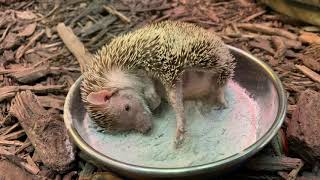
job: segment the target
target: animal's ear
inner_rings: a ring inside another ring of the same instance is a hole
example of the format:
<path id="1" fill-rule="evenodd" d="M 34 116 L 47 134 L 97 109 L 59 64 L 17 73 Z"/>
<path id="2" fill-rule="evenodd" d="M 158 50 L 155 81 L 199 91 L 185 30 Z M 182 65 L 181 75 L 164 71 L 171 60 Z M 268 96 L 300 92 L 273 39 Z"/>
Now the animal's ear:
<path id="1" fill-rule="evenodd" d="M 101 90 L 97 92 L 92 92 L 87 96 L 87 100 L 88 102 L 93 104 L 98 105 L 104 104 L 109 100 L 113 93 L 113 91 L 107 90 Z"/>

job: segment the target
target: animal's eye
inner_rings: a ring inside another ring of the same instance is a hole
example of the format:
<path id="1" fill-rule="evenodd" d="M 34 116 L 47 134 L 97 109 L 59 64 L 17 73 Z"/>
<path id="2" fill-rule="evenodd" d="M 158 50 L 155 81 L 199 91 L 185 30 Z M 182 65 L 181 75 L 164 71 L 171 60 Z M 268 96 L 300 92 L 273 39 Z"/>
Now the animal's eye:
<path id="1" fill-rule="evenodd" d="M 130 110 L 130 106 L 129 105 L 125 105 L 125 110 L 128 111 Z"/>

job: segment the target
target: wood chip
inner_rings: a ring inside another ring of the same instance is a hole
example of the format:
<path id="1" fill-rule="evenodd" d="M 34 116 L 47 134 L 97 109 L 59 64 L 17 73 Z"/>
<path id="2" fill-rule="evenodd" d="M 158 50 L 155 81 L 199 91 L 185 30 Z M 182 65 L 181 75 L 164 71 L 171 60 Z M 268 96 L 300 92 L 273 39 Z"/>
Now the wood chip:
<path id="1" fill-rule="evenodd" d="M 290 151 L 298 155 L 311 165 L 315 165 L 317 160 L 320 156 L 320 113 L 319 109 L 320 105 L 320 93 L 311 89 L 308 89 L 298 94 L 300 94 L 298 99 L 297 106 L 292 115 L 292 117 L 287 127 L 287 135 Z"/>
<path id="2" fill-rule="evenodd" d="M 8 134 L 17 127 L 19 126 L 19 123 L 16 123 L 9 128 L 2 134 L 0 132 L 1 136 L 4 136 Z"/>
<path id="3" fill-rule="evenodd" d="M 37 178 L 31 174 L 27 172 L 22 168 L 21 168 L 13 163 L 7 160 L 1 160 L 0 163 L 0 172 L 6 172 L 4 173 L 0 173 L 0 179 L 5 180 L 30 180 L 39 179 Z M 8 173 L 9 172 L 11 173 Z"/>
<path id="4" fill-rule="evenodd" d="M 16 150 L 14 154 L 18 154 L 24 150 L 26 148 L 30 146 L 31 146 L 31 141 L 30 143 L 29 139 L 27 139 L 22 146 L 21 146 Z"/>
<path id="5" fill-rule="evenodd" d="M 320 44 L 320 36 L 314 33 L 308 32 L 304 32 L 299 36 L 299 40 L 305 43 L 314 44 L 312 43 Z"/>
<path id="6" fill-rule="evenodd" d="M 303 65 L 295 65 L 295 67 L 296 67 L 307 76 L 313 80 L 319 83 L 320 83 L 320 75 L 317 73 L 313 71 L 307 67 Z"/>
<path id="7" fill-rule="evenodd" d="M 0 39 L 0 43 L 5 39 L 7 34 L 9 30 L 13 24 L 11 22 L 6 28 L 2 35 Z M 2 46 L 3 46 L 3 45 L 2 44 Z"/>
<path id="8" fill-rule="evenodd" d="M 49 66 L 49 64 L 43 64 L 43 65 L 36 67 L 25 68 L 17 71 L 10 74 L 10 76 L 14 77 L 16 80 L 22 83 L 29 83 L 37 80 L 43 77 L 44 77 L 50 73 Z"/>
<path id="9" fill-rule="evenodd" d="M 33 166 L 24 161 L 23 159 L 18 157 L 14 155 L 5 155 L 5 157 L 15 164 L 22 168 L 23 168 L 27 171 L 35 175 L 38 174 L 39 170 L 39 168 L 36 168 Z"/>
<path id="10" fill-rule="evenodd" d="M 272 36 L 272 38 L 271 39 L 276 49 L 275 57 L 278 58 L 282 58 L 284 55 L 287 49 L 285 42 L 282 40 L 283 39 L 277 36 Z"/>
<path id="11" fill-rule="evenodd" d="M 17 92 L 27 90 L 29 90 L 36 93 L 41 93 L 58 92 L 62 92 L 67 91 L 63 88 L 65 88 L 65 85 L 50 85 L 46 86 L 40 85 L 31 86 L 24 85 L 20 86 L 7 86 L 0 88 L 0 102 L 6 99 L 9 99 L 15 96 Z"/>
<path id="12" fill-rule="evenodd" d="M 244 23 L 249 22 L 249 21 L 254 19 L 266 13 L 266 10 L 261 10 L 263 11 L 260 11 L 256 13 L 249 16 L 241 21 L 242 22 Z"/>
<path id="13" fill-rule="evenodd" d="M 20 43 L 20 39 L 18 38 L 17 34 L 9 32 L 6 36 L 2 42 L 1 44 L 0 42 L 0 48 L 3 49 L 10 49 L 15 46 L 19 44 Z"/>
<path id="14" fill-rule="evenodd" d="M 45 32 L 46 31 L 42 29 L 41 31 L 33 36 L 27 44 L 28 45 L 23 46 L 23 48 L 16 53 L 16 58 L 19 59 L 23 56 L 25 51 L 32 45 L 34 44 L 36 40 L 42 36 Z"/>
<path id="15" fill-rule="evenodd" d="M 297 168 L 304 164 L 304 162 L 300 159 L 296 158 L 292 158 L 284 156 L 272 156 L 264 155 L 260 155 L 250 160 L 246 163 L 246 167 L 250 169 L 250 170 L 261 171 L 279 171 L 296 169 Z"/>
<path id="16" fill-rule="evenodd" d="M 64 100 L 59 99 L 55 97 L 49 96 L 37 96 L 37 98 L 42 106 L 44 107 L 55 108 L 61 110 L 63 110 L 64 102 Z"/>
<path id="17" fill-rule="evenodd" d="M 44 109 L 40 104 L 36 96 L 29 91 L 24 91 L 17 94 L 15 98 L 12 102 L 13 105 L 11 106 L 10 113 L 16 117 L 25 131 L 27 135 L 35 149 L 39 154 L 43 163 L 48 167 L 54 170 L 63 172 L 70 169 L 72 167 L 72 163 L 75 159 L 75 147 L 70 140 L 65 126 L 60 116 L 56 114 L 52 114 Z"/>
<path id="18" fill-rule="evenodd" d="M 6 155 L 14 155 L 12 153 L 6 150 L 2 147 L 0 145 L 0 155 L 3 155 L 1 156 Z"/>
<path id="19" fill-rule="evenodd" d="M 250 41 L 249 44 L 253 47 L 255 47 L 266 51 L 267 52 L 268 52 L 273 55 L 275 54 L 275 52 L 271 46 L 270 41 L 262 39 L 256 39 L 256 41 Z"/>
<path id="20" fill-rule="evenodd" d="M 320 44 L 312 44 L 308 46 L 308 47 L 303 50 L 302 54 L 299 54 L 299 59 L 301 59 L 302 60 L 304 65 L 313 70 L 319 72 L 320 70 Z"/>
<path id="21" fill-rule="evenodd" d="M 206 14 L 211 21 L 219 23 L 217 22 L 220 22 L 220 20 L 214 11 L 213 11 L 209 9 L 204 11 L 206 11 Z"/>
<path id="22" fill-rule="evenodd" d="M 57 27 L 57 30 L 60 37 L 63 41 L 67 47 L 76 58 L 80 64 L 81 72 L 84 72 L 85 67 L 88 61 L 92 60 L 92 56 L 89 52 L 84 46 L 78 38 L 76 37 L 71 28 L 67 27 L 62 23 L 59 23 Z"/>
<path id="23" fill-rule="evenodd" d="M 17 17 L 24 20 L 31 20 L 37 18 L 37 17 L 33 12 L 29 11 L 21 11 L 23 12 L 19 11 L 17 11 L 15 12 Z"/>
<path id="24" fill-rule="evenodd" d="M 21 37 L 27 36 L 27 37 L 32 35 L 33 34 L 35 30 L 37 25 L 36 23 L 32 23 L 32 24 L 27 25 L 22 31 L 18 33 L 18 36 L 23 36 Z"/>
<path id="25" fill-rule="evenodd" d="M 0 140 L 12 140 L 17 139 L 25 135 L 25 134 L 24 130 L 20 130 L 9 134 L 0 136 Z"/>
<path id="26" fill-rule="evenodd" d="M 23 145 L 23 143 L 19 141 L 15 140 L 10 141 L 6 140 L 4 140 L 0 139 L 0 145 L 12 145 L 19 146 Z"/>
<path id="27" fill-rule="evenodd" d="M 26 157 L 27 163 L 31 166 L 32 166 L 35 171 L 33 172 L 36 172 L 37 175 L 40 170 L 39 168 L 35 163 L 30 156 L 31 155 L 27 155 L 27 159 Z"/>

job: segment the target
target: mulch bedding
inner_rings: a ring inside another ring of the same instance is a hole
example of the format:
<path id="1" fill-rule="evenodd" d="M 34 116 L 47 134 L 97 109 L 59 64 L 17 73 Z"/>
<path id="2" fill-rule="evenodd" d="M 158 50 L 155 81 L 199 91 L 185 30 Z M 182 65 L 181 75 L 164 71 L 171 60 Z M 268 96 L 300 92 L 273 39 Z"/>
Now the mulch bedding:
<path id="1" fill-rule="evenodd" d="M 219 34 L 226 43 L 242 49 L 251 53 L 265 62 L 277 73 L 287 91 L 288 99 L 288 110 L 285 122 L 275 139 L 254 158 L 247 162 L 244 168 L 228 178 L 259 179 L 307 179 L 316 178 L 318 168 L 317 163 L 305 161 L 303 154 L 296 151 L 298 145 L 290 146 L 286 131 L 291 121 L 293 112 L 298 108 L 299 95 L 308 89 L 319 93 L 320 87 L 320 53 L 320 28 L 290 18 L 273 11 L 258 1 L 240 0 L 221 1 L 217 0 L 144 0 L 140 1 L 132 0 L 122 0 L 118 1 L 106 0 L 72 0 L 68 1 L 58 0 L 53 1 L 45 0 L 0 0 L 0 153 L 1 157 L 0 166 L 0 177 L 14 177 L 52 179 L 81 179 L 100 178 L 121 179 L 117 173 L 104 168 L 100 168 L 88 162 L 87 158 L 78 153 L 75 161 L 71 167 L 64 171 L 59 171 L 47 166 L 39 154 L 32 138 L 21 123 L 21 117 L 13 112 L 22 107 L 12 105 L 13 101 L 18 98 L 23 99 L 21 92 L 27 92 L 29 99 L 35 98 L 40 108 L 44 111 L 62 121 L 64 99 L 70 87 L 81 74 L 78 62 L 60 39 L 56 29 L 58 23 L 63 22 L 70 27 L 85 46 L 92 53 L 118 35 L 131 31 L 148 23 L 170 19 L 193 23 Z"/>

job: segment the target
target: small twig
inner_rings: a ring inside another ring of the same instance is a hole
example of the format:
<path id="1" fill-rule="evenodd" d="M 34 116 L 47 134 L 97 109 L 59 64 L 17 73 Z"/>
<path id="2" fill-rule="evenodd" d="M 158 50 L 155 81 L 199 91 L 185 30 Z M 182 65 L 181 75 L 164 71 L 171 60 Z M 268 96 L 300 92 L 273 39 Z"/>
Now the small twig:
<path id="1" fill-rule="evenodd" d="M 315 83 L 312 81 L 292 81 L 291 83 L 295 85 L 302 85 L 303 86 L 312 85 Z"/>
<path id="2" fill-rule="evenodd" d="M 259 32 L 271 35 L 277 35 L 285 37 L 291 39 L 295 40 L 299 37 L 298 36 L 288 31 L 282 29 L 270 27 L 263 25 L 259 24 L 255 24 L 243 23 L 242 24 L 238 24 L 237 26 L 244 29 L 251 31 Z"/>
<path id="3" fill-rule="evenodd" d="M 24 150 L 24 149 L 28 147 L 32 144 L 29 140 L 30 139 L 27 139 L 22 146 L 21 146 L 16 150 L 14 154 L 18 154 Z"/>
<path id="4" fill-rule="evenodd" d="M 229 4 L 230 2 L 216 2 L 218 3 L 214 3 L 210 4 L 210 7 L 215 7 Z M 235 2 L 233 2 L 233 3 L 234 3 Z M 231 3 L 232 3 L 232 2 L 231 2 Z"/>
<path id="5" fill-rule="evenodd" d="M 4 136 L 11 132 L 12 130 L 19 126 L 19 123 L 18 122 L 13 125 L 2 134 L 0 135 L 3 136 Z M 0 138 L 1 138 L 1 137 L 0 136 Z"/>
<path id="6" fill-rule="evenodd" d="M 61 67 L 50 67 L 50 70 L 55 71 L 65 71 L 76 72 L 80 72 L 80 69 L 79 68 L 75 68 Z"/>
<path id="7" fill-rule="evenodd" d="M 89 27 L 85 28 L 81 30 L 81 35 L 82 37 L 90 35 L 100 30 L 102 30 L 107 28 L 117 20 L 118 18 L 110 14 L 111 15 L 106 16 L 102 18 L 96 23 Z"/>
<path id="8" fill-rule="evenodd" d="M 4 149 L 0 146 L 0 155 L 14 155 L 12 153 Z"/>
<path id="9" fill-rule="evenodd" d="M 45 62 L 60 55 L 64 54 L 64 52 L 62 51 L 60 52 L 59 52 L 55 54 L 49 56 L 44 59 L 43 58 L 43 62 Z"/>
<path id="10" fill-rule="evenodd" d="M 99 22 L 91 16 L 89 15 L 86 16 L 86 17 L 91 20 L 95 23 Z"/>
<path id="11" fill-rule="evenodd" d="M 23 143 L 19 141 L 15 140 L 11 141 L 5 140 L 0 140 L 0 146 L 1 144 L 4 145 L 12 145 L 19 146 L 23 145 Z"/>
<path id="12" fill-rule="evenodd" d="M 263 10 L 261 11 L 249 16 L 241 21 L 242 22 L 244 23 L 249 21 L 253 19 L 266 13 L 266 10 Z"/>
<path id="13" fill-rule="evenodd" d="M 16 58 L 19 59 L 20 59 L 28 48 L 39 38 L 45 33 L 45 30 L 44 29 L 42 30 L 37 34 L 33 36 L 26 46 L 21 49 L 22 50 L 16 53 Z"/>
<path id="14" fill-rule="evenodd" d="M 37 85 L 33 86 L 23 85 L 21 86 L 9 86 L 1 87 L 0 90 L 0 102 L 6 99 L 7 99 L 11 98 L 15 96 L 17 92 L 21 91 L 28 90 L 32 91 L 36 93 L 44 93 L 60 91 L 64 92 L 65 90 L 65 85 L 48 85 L 50 86 Z"/>
<path id="15" fill-rule="evenodd" d="M 25 136 L 25 133 L 23 129 L 18 131 L 17 131 L 13 133 L 11 133 L 7 135 L 0 137 L 0 140 L 8 140 L 17 139 L 23 136 L 24 134 Z"/>
<path id="16" fill-rule="evenodd" d="M 293 72 L 289 72 L 290 75 L 303 78 L 304 78 L 308 77 L 303 74 Z"/>
<path id="17" fill-rule="evenodd" d="M 41 47 L 37 47 L 29 50 L 25 52 L 25 54 L 29 54 L 38 50 L 46 49 L 49 48 L 61 45 L 63 43 L 61 42 L 55 42 L 57 43 L 48 44 Z"/>
<path id="18" fill-rule="evenodd" d="M 40 18 L 35 19 L 33 22 L 37 22 L 42 20 L 52 15 L 60 6 L 59 0 L 58 2 L 57 0 L 52 10 L 46 15 Z"/>
<path id="19" fill-rule="evenodd" d="M 34 168 L 34 167 L 30 165 L 22 159 L 14 155 L 3 155 L 12 162 L 20 167 L 25 169 L 27 171 L 35 175 L 38 174 L 39 170 L 40 169 Z"/>
<path id="20" fill-rule="evenodd" d="M 73 27 L 76 23 L 77 22 L 83 18 L 84 17 L 92 13 L 92 12 L 96 13 L 100 13 L 104 11 L 104 9 L 102 5 L 103 5 L 104 1 L 96 1 L 96 3 L 90 3 L 88 7 L 82 11 L 79 15 L 72 19 L 66 21 L 64 22 L 70 24 L 71 27 Z"/>
<path id="21" fill-rule="evenodd" d="M 167 4 L 157 7 L 148 8 L 142 9 L 135 9 L 132 11 L 137 12 L 142 12 L 153 11 L 157 11 L 166 10 L 172 8 L 172 6 Z M 118 12 L 119 10 L 122 11 L 131 11 L 131 9 L 129 8 L 117 8 Z"/>
<path id="22" fill-rule="evenodd" d="M 120 12 L 116 10 L 116 9 L 111 6 L 104 5 L 103 7 L 107 10 L 105 11 L 107 11 L 111 14 L 118 16 L 120 19 L 127 23 L 130 23 L 131 21 L 130 19 Z"/>
<path id="23" fill-rule="evenodd" d="M 0 42 L 2 42 L 5 38 L 9 30 L 13 24 L 14 23 L 10 23 L 5 30 L 2 35 L 0 39 Z"/>
<path id="24" fill-rule="evenodd" d="M 0 75 L 11 73 L 18 71 L 15 69 L 0 69 Z"/>
<path id="25" fill-rule="evenodd" d="M 28 164 L 33 167 L 34 172 L 37 174 L 40 170 L 39 168 L 32 159 L 29 154 L 28 154 L 26 159 Z"/>
<path id="26" fill-rule="evenodd" d="M 307 67 L 303 65 L 295 65 L 295 67 L 296 67 L 307 76 L 313 80 L 319 83 L 320 83 L 320 75 L 317 73 L 313 71 Z"/>

